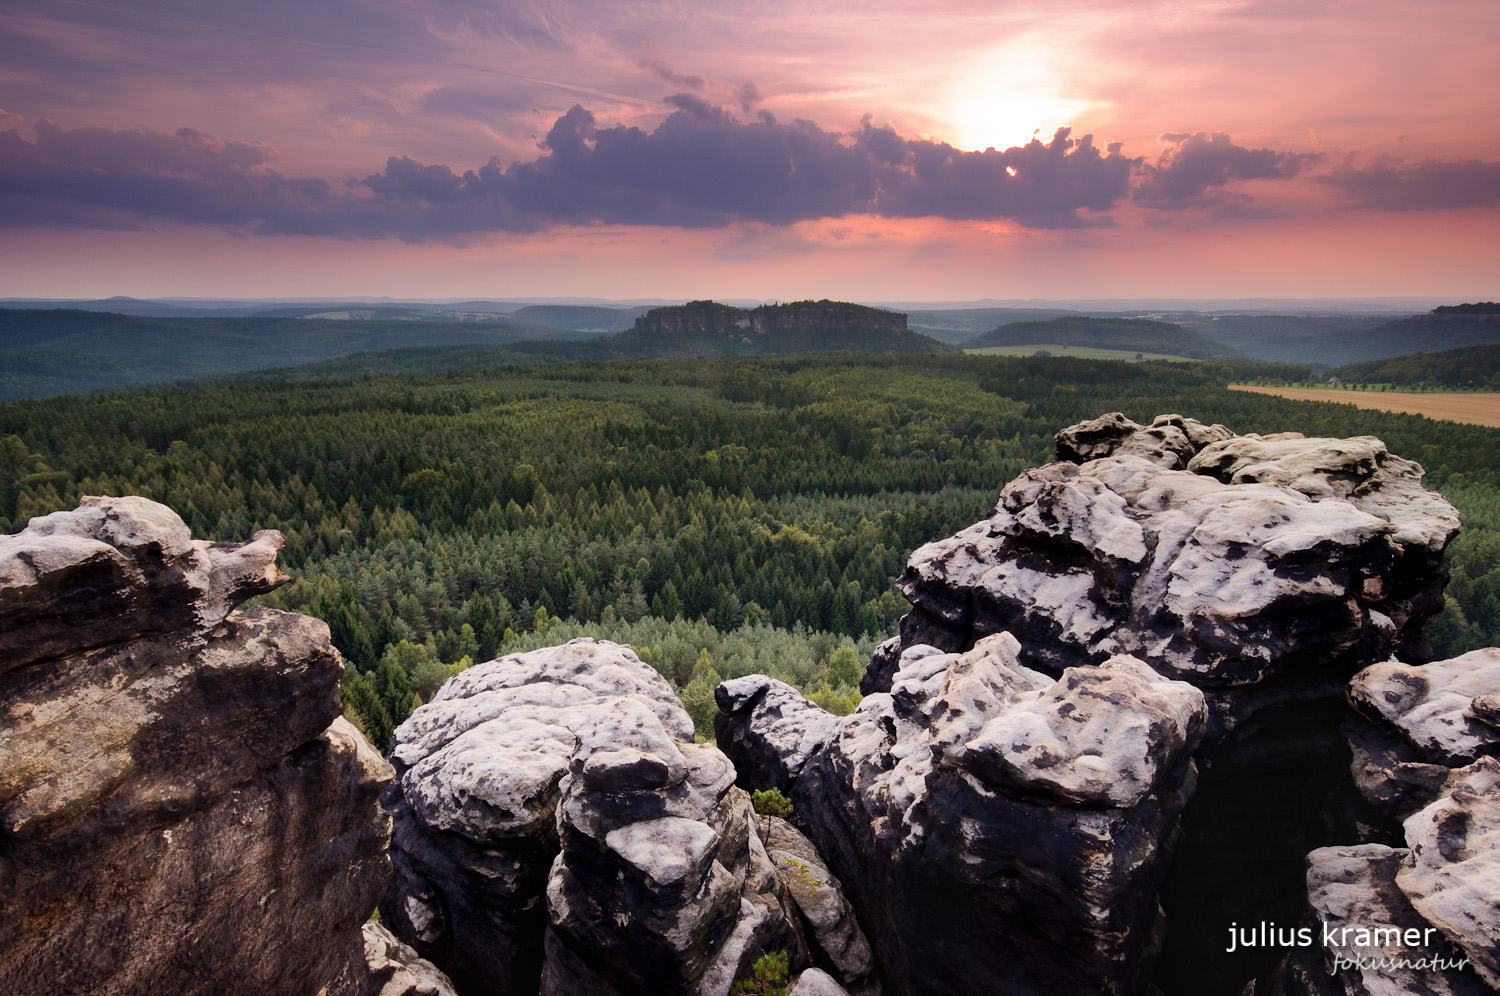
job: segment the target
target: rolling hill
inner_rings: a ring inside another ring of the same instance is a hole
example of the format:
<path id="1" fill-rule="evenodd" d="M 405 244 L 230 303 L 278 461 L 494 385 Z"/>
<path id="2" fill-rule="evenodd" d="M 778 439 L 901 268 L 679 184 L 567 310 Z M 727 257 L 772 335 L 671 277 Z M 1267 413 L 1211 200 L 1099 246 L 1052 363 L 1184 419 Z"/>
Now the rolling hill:
<path id="1" fill-rule="evenodd" d="M 1387 384 L 1402 386 L 1433 386 L 1500 390 L 1500 344 L 1467 347 L 1431 353 L 1421 353 L 1350 364 L 1330 371 L 1330 375 L 1346 383 Z"/>
<path id="2" fill-rule="evenodd" d="M 508 322 L 318 320 L 298 318 L 238 317 L 147 317 L 65 309 L 39 310 L 0 310 L 0 401 L 148 381 L 154 382 L 307 363 L 369 351 L 417 346 L 509 344 L 527 340 L 588 338 L 586 334 L 562 332 L 552 328 Z"/>
<path id="3" fill-rule="evenodd" d="M 962 342 L 964 349 L 1058 345 L 1164 354 L 1197 359 L 1239 355 L 1235 349 L 1207 340 L 1197 333 L 1172 323 L 1143 319 L 1079 317 L 1071 316 L 1044 321 L 1017 322 L 1004 325 Z"/>

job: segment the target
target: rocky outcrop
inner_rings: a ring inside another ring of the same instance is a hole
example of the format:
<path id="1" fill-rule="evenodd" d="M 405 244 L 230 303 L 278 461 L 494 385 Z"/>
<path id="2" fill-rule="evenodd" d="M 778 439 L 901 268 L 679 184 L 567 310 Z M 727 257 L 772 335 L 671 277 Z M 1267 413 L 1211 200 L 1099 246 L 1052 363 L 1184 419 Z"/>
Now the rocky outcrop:
<path id="1" fill-rule="evenodd" d="M 823 300 L 759 306 L 753 309 L 742 309 L 710 301 L 695 301 L 682 305 L 652 309 L 636 320 L 634 327 L 611 339 L 612 345 L 657 355 L 729 354 L 733 355 L 841 350 L 873 352 L 935 352 L 949 348 L 928 337 L 908 331 L 906 314 L 848 303 Z"/>
<path id="2" fill-rule="evenodd" d="M 362 932 L 369 975 L 368 996 L 457 996 L 449 979 L 430 962 L 421 958 L 412 948 L 396 939 L 386 928 L 373 921 L 365 924 Z"/>
<path id="3" fill-rule="evenodd" d="M 86 498 L 78 509 L 36 518 L 19 534 L 0 538 L 0 987 L 9 994 L 329 993 L 356 996 L 371 986 L 361 929 L 387 881 L 389 823 L 376 804 L 391 768 L 340 715 L 338 682 L 343 666 L 321 621 L 262 608 L 237 611 L 236 604 L 285 580 L 274 564 L 281 535 L 264 531 L 245 544 L 194 542 L 182 521 L 165 506 L 139 498 Z"/>
<path id="4" fill-rule="evenodd" d="M 1309 943 L 1292 949 L 1280 983 L 1280 993 L 1313 996 L 1485 996 L 1494 992 L 1475 976 L 1464 955 L 1417 912 L 1397 884 L 1398 874 L 1411 851 L 1375 844 L 1320 848 L 1307 857 L 1307 880 L 1311 915 L 1303 924 Z"/>
<path id="5" fill-rule="evenodd" d="M 1060 461 L 1025 473 L 1005 487 L 991 518 L 914 552 L 899 583 L 914 609 L 903 622 L 902 647 L 925 643 L 958 652 L 990 632 L 1009 631 L 1021 639 L 1024 663 L 1050 674 L 1119 653 L 1140 653 L 1165 674 L 1200 685 L 1210 696 L 1213 739 L 1220 739 L 1258 706 L 1258 696 L 1237 690 L 1329 677 L 1337 689 L 1360 667 L 1398 652 L 1407 659 L 1426 660 L 1423 629 L 1441 607 L 1442 550 L 1460 524 L 1448 502 L 1420 487 L 1421 467 L 1391 455 L 1376 439 L 1306 439 L 1295 433 L 1239 437 L 1179 416 L 1163 416 L 1143 427 L 1116 413 L 1063 431 L 1058 438 Z"/>
<path id="6" fill-rule="evenodd" d="M 1130 993 L 1157 915 L 1156 892 L 1170 854 L 1171 831 L 1192 789 L 1191 753 L 1203 734 L 1204 696 L 1190 685 L 1166 679 L 1134 657 L 1118 656 L 1099 666 L 1070 667 L 1056 680 L 1020 664 L 1021 646 L 1010 635 L 998 633 L 961 655 L 923 646 L 906 648 L 890 692 L 869 695 L 803 763 L 790 789 L 798 821 L 847 891 L 870 943 L 887 993 Z M 743 678 L 720 703 L 732 709 L 718 725 L 720 740 L 742 771 L 775 771 L 775 763 L 749 754 L 817 740 L 829 720 L 816 706 L 787 695 L 771 678 Z M 774 737 L 747 734 L 765 715 L 762 703 L 780 701 Z"/>
<path id="7" fill-rule="evenodd" d="M 812 968 L 799 974 L 787 989 L 787 996 L 851 996 L 835 979 L 820 969 Z"/>
<path id="8" fill-rule="evenodd" d="M 1418 993 L 1472 994 L 1500 992 L 1500 880 L 1496 871 L 1500 840 L 1500 732 L 1495 729 L 1492 704 L 1500 693 L 1500 650 L 1491 648 L 1419 667 L 1391 661 L 1365 668 L 1350 682 L 1348 698 L 1357 713 L 1344 724 L 1354 749 L 1353 776 L 1361 792 L 1383 817 L 1399 820 L 1399 847 L 1377 841 L 1313 851 L 1308 858 L 1308 922 L 1333 927 L 1334 944 L 1322 930 L 1323 947 L 1288 958 L 1281 985 L 1287 996 Z M 1400 927 L 1399 933 L 1369 934 L 1368 927 Z"/>
<path id="9" fill-rule="evenodd" d="M 693 724 L 664 680 L 626 647 L 577 639 L 564 646 L 515 655 L 471 668 L 450 681 L 396 731 L 390 756 L 398 774 L 384 799 L 395 820 L 395 881 L 381 904 L 381 918 L 399 938 L 449 972 L 461 993 L 534 994 L 722 994 L 767 951 L 790 950 L 795 968 L 806 964 L 806 954 L 787 895 L 758 836 L 748 795 L 734 786 L 734 769 L 716 746 L 693 743 Z"/>
<path id="10" fill-rule="evenodd" d="M 1294 922 L 1306 901 L 1302 859 L 1313 848 L 1353 839 L 1374 819 L 1349 782 L 1349 748 L 1340 732 L 1346 683 L 1358 669 L 1385 659 L 1427 660 L 1424 628 L 1441 607 L 1442 551 L 1460 525 L 1450 504 L 1421 487 L 1422 470 L 1373 439 L 1310 439 L 1294 433 L 1236 436 L 1229 428 L 1167 414 L 1144 426 L 1114 412 L 1058 433 L 1058 462 L 1025 472 L 1006 486 L 989 518 L 914 552 L 898 584 L 912 605 L 897 639 L 878 648 L 860 684 L 866 703 L 830 737 L 826 723 L 771 686 L 744 679 L 723 689 L 716 728 L 749 784 L 790 784 L 794 800 L 898 798 L 906 759 L 900 731 L 913 677 L 1006 633 L 1015 640 L 1014 694 L 1037 695 L 1036 685 L 1096 669 L 1120 671 L 1122 659 L 1199 689 L 1207 707 L 1203 740 L 1195 749 L 1200 778 L 1157 783 L 1159 824 L 1139 810 L 1133 787 L 1153 773 L 1112 766 L 1108 792 L 1081 776 L 1094 762 L 1085 751 L 1071 770 L 1057 767 L 1057 745 L 1016 736 L 1042 732 L 1043 699 L 996 724 L 994 738 L 959 746 L 969 731 L 942 749 L 944 778 L 922 773 L 926 803 L 898 810 L 853 807 L 836 827 L 806 828 L 853 898 L 879 959 L 894 926 L 881 923 L 882 894 L 904 891 L 884 870 L 867 886 L 869 859 L 837 841 L 887 833 L 884 825 L 933 827 L 924 836 L 976 832 L 965 817 L 980 789 L 1038 804 L 1031 833 L 1005 845 L 1066 880 L 1071 845 L 1043 855 L 1037 840 L 1067 840 L 1049 828 L 1079 807 L 1131 814 L 1137 831 L 1156 845 L 1132 897 L 1118 905 L 1143 951 L 1156 881 L 1167 920 L 1150 982 L 1169 995 L 1231 993 L 1275 971 L 1279 952 L 1225 949 L 1222 930 L 1232 921 Z M 1016 909 L 994 920 L 996 933 L 1029 938 L 1017 963 L 1046 961 L 1046 939 L 1030 940 L 1036 914 Z M 1088 986 L 1141 961 L 1137 951 L 1113 957 L 1094 946 Z M 1134 861 L 1128 846 L 1101 848 L 1097 861 Z M 963 897 L 961 917 L 984 907 L 959 885 L 946 891 Z M 949 853 L 970 855 L 968 837 Z M 960 768 L 972 781 L 948 780 Z"/>
<path id="11" fill-rule="evenodd" d="M 811 755 L 822 748 L 838 728 L 838 718 L 817 708 L 793 687 L 781 681 L 767 681 L 762 675 L 754 675 L 721 683 L 714 691 L 718 711 L 714 719 L 716 739 L 721 748 L 734 758 L 741 781 L 761 789 L 775 789 L 787 793 Z"/>
<path id="12" fill-rule="evenodd" d="M 1349 684 L 1348 697 L 1356 713 L 1343 726 L 1354 751 L 1353 775 L 1361 792 L 1380 812 L 1400 820 L 1449 792 L 1454 770 L 1500 753 L 1500 651 L 1491 647 L 1448 660 L 1415 667 L 1394 660 L 1365 668 Z"/>
<path id="13" fill-rule="evenodd" d="M 879 996 L 880 987 L 875 975 L 871 949 L 840 884 L 810 841 L 787 821 L 776 817 L 764 817 L 759 821 L 767 851 L 805 926 L 813 957 L 855 996 Z"/>

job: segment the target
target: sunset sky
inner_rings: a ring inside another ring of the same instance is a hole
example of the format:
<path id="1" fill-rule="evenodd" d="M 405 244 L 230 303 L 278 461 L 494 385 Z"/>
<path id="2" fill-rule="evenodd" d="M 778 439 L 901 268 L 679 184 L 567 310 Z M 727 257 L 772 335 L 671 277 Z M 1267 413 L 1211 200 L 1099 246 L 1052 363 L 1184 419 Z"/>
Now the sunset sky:
<path id="1" fill-rule="evenodd" d="M 793 3 L 780 0 L 565 0 L 543 3 L 472 0 L 133 0 L 129 3 L 6 0 L 0 25 L 0 297 L 184 296 L 603 297 L 906 300 L 1125 297 L 1500 297 L 1500 4 L 1493 0 L 1048 0 Z"/>

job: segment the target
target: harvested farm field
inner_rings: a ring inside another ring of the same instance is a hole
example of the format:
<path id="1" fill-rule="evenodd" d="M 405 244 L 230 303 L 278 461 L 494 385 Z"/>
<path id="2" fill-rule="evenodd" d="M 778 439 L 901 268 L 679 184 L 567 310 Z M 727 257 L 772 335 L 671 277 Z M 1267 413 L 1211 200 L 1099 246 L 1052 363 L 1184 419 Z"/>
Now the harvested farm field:
<path id="1" fill-rule="evenodd" d="M 1230 389 L 1275 395 L 1295 400 L 1323 401 L 1350 404 L 1363 408 L 1422 415 L 1428 418 L 1500 427 L 1500 393 L 1458 392 L 1449 393 L 1371 392 L 1338 389 L 1286 388 L 1232 385 Z"/>

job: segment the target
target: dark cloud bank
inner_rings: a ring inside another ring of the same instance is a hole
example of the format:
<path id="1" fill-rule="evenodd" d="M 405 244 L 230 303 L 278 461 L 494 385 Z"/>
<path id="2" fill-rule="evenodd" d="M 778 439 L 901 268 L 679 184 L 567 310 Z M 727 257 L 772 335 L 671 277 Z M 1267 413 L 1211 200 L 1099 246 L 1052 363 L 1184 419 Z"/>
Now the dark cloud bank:
<path id="1" fill-rule="evenodd" d="M 1059 229 L 1109 225 L 1109 211 L 1129 199 L 1154 210 L 1200 208 L 1249 214 L 1247 198 L 1226 188 L 1239 179 L 1289 179 L 1305 171 L 1317 157 L 1236 146 L 1226 134 L 1164 135 L 1173 146 L 1153 164 L 1061 129 L 1050 139 L 1004 150 L 962 151 L 943 143 L 904 137 L 867 119 L 852 136 L 829 132 L 808 121 L 780 122 L 766 112 L 744 121 L 689 92 L 669 98 L 676 109 L 652 132 L 626 126 L 600 127 L 586 109 L 577 106 L 554 122 L 537 160 L 465 171 L 393 156 L 382 172 L 340 183 L 285 176 L 273 168 L 269 149 L 184 128 L 175 134 L 37 125 L 38 140 L 28 143 L 14 130 L 0 133 L 0 226 L 137 228 L 161 220 L 226 227 L 254 233 L 448 239 L 492 231 L 529 232 L 556 225 L 637 224 L 701 228 L 748 220 L 776 225 L 855 214 L 976 220 L 1009 219 L 1030 228 Z M 1429 162 L 1410 166 L 1388 162 L 1360 170 L 1349 163 L 1318 179 L 1341 190 L 1356 205 L 1387 209 L 1457 207 L 1500 201 L 1500 164 Z"/>

